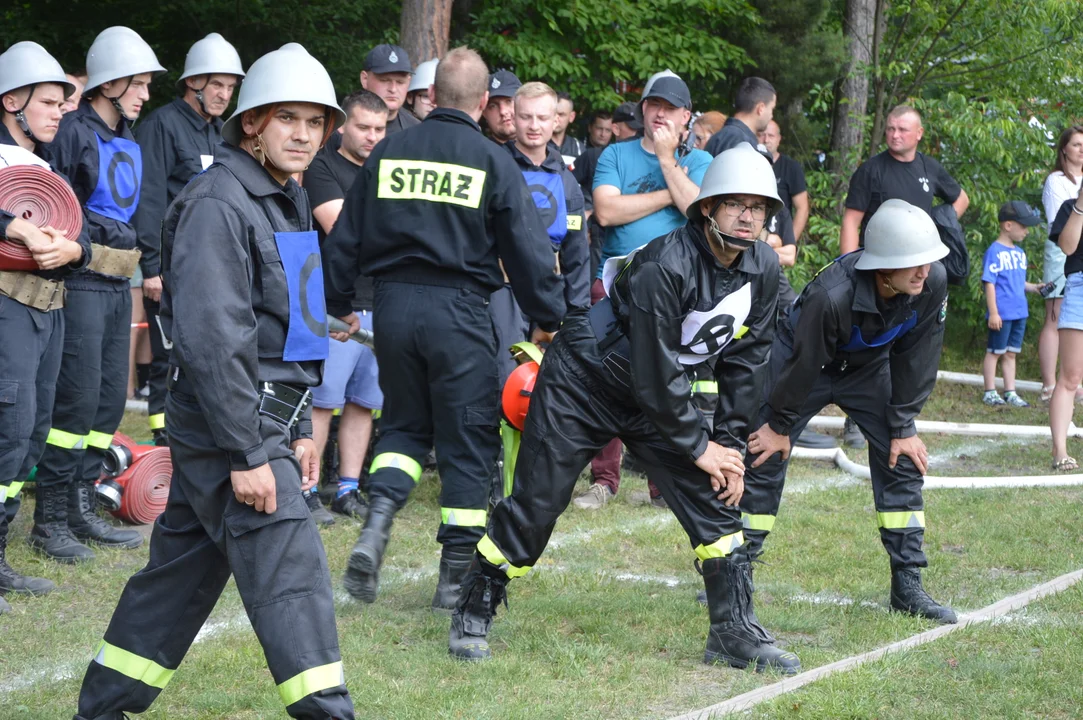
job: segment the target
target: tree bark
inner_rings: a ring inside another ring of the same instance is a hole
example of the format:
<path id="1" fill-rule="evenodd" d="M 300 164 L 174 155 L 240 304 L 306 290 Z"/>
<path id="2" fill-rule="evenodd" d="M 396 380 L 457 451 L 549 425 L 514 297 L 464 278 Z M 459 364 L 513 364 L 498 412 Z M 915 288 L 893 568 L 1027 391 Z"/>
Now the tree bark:
<path id="1" fill-rule="evenodd" d="M 864 150 L 864 124 L 868 103 L 869 81 L 869 70 L 873 63 L 873 53 L 877 0 L 847 0 L 847 14 L 845 31 L 850 59 L 844 70 L 844 77 L 838 87 L 834 121 L 832 130 L 830 162 L 829 167 L 847 178 L 861 159 L 858 155 Z"/>
<path id="2" fill-rule="evenodd" d="M 403 0 L 400 30 L 400 42 L 407 51 L 414 66 L 429 59 L 444 57 L 448 48 L 453 0 Z"/>

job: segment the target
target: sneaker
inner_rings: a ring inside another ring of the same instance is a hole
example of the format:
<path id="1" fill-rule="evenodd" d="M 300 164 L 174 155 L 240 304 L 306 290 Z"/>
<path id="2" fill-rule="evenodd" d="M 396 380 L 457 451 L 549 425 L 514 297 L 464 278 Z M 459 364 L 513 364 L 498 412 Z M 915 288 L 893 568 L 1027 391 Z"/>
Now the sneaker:
<path id="1" fill-rule="evenodd" d="M 1003 397 L 1003 402 L 1010 406 L 1022 408 L 1030 407 L 1029 403 L 1017 395 L 1015 391 L 1007 391 Z"/>
<path id="2" fill-rule="evenodd" d="M 581 509 L 588 510 L 596 510 L 604 507 L 607 503 L 614 495 L 605 485 L 596 483 L 591 485 L 588 490 L 573 501 L 575 506 Z"/>
<path id="3" fill-rule="evenodd" d="M 989 390 L 984 393 L 982 400 L 983 403 L 990 406 L 1002 406 L 1006 404 L 1005 400 L 998 394 L 996 390 Z"/>
<path id="4" fill-rule="evenodd" d="M 656 508 L 664 509 L 668 509 L 668 505 L 663 497 L 659 495 L 659 496 L 650 498 L 650 505 Z"/>

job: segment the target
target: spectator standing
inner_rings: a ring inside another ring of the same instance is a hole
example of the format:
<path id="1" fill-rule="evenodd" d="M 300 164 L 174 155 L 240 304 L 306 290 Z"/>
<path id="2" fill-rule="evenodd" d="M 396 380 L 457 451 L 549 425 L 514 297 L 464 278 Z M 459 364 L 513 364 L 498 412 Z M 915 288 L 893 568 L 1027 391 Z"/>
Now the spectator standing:
<path id="1" fill-rule="evenodd" d="M 713 156 L 745 142 L 756 148 L 760 145 L 758 134 L 766 130 L 768 124 L 772 119 L 777 97 L 774 87 L 766 80 L 756 77 L 750 77 L 743 80 L 736 95 L 733 115 L 726 120 L 721 129 L 710 138 L 705 149 Z"/>
<path id="2" fill-rule="evenodd" d="M 807 225 L 810 208 L 809 198 L 804 170 L 798 161 L 779 150 L 782 137 L 779 125 L 772 119 L 763 133 L 763 143 L 771 155 L 779 193 L 787 210 L 792 218 L 794 240 L 799 241 Z"/>

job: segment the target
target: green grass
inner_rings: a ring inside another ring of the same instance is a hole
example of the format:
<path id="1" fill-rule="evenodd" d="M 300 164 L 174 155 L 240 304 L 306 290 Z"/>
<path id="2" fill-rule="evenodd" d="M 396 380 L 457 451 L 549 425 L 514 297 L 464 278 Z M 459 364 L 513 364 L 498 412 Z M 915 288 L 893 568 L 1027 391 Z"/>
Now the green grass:
<path id="1" fill-rule="evenodd" d="M 447 618 L 429 612 L 440 551 L 434 537 L 439 515 L 438 482 L 427 476 L 396 521 L 377 604 L 363 607 L 341 589 L 341 573 L 360 526 L 344 519 L 322 533 L 335 584 L 339 636 L 349 684 L 360 718 L 663 718 L 708 705 L 775 681 L 777 677 L 700 664 L 708 618 L 694 598 L 701 585 L 687 539 L 670 513 L 631 503 L 631 493 L 646 489 L 642 478 L 632 475 L 611 504 L 595 514 L 571 509 L 559 521 L 553 543 L 534 572 L 510 586 L 509 609 L 499 611 L 491 638 L 496 658 L 485 665 L 461 665 L 446 657 Z M 815 685 L 757 709 L 759 717 L 1070 717 L 1080 705 L 1077 665 L 1083 653 L 1079 630 L 1083 593 L 1075 589 L 1020 614 L 1020 620 L 972 629 Z M 768 628 L 811 669 L 931 628 L 929 623 L 888 612 L 888 562 L 879 542 L 870 485 L 821 462 L 794 461 L 778 522 L 756 576 L 758 614 Z M 1083 528 L 1078 521 L 1083 488 L 927 490 L 927 589 L 960 611 L 971 611 L 1083 565 Z M 29 497 L 12 530 L 11 562 L 18 568 L 56 580 L 61 591 L 40 599 L 13 598 L 14 611 L 0 619 L 0 720 L 71 717 L 83 671 L 128 576 L 145 562 L 147 551 L 99 551 L 99 562 L 76 568 L 46 563 L 30 553 L 24 542 L 33 502 Z M 231 582 L 211 618 L 211 631 L 197 644 L 146 718 L 275 718 L 284 716 L 260 649 Z M 1048 468 L 1048 442 L 926 436 L 937 474 L 1035 474 Z M 958 421 L 983 410 L 976 393 L 941 384 L 928 410 Z M 136 437 L 147 435 L 144 417 L 131 416 L 123 427 Z M 1043 410 L 1022 411 L 1022 422 L 1037 423 Z"/>

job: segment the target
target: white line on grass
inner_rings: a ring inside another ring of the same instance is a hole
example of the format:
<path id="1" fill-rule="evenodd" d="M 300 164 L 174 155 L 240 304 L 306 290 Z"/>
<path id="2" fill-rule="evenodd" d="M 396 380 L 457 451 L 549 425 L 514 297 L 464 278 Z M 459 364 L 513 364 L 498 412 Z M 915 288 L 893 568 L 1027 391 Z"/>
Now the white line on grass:
<path id="1" fill-rule="evenodd" d="M 831 675 L 848 670 L 879 659 L 885 655 L 925 644 L 968 626 L 1000 618 L 1040 598 L 1057 593 L 1079 582 L 1083 577 L 1083 570 L 1076 570 L 975 611 L 961 615 L 957 625 L 944 625 L 877 649 L 835 662 L 797 675 L 705 708 L 671 718 L 669 720 L 709 720 L 742 711 Z"/>

